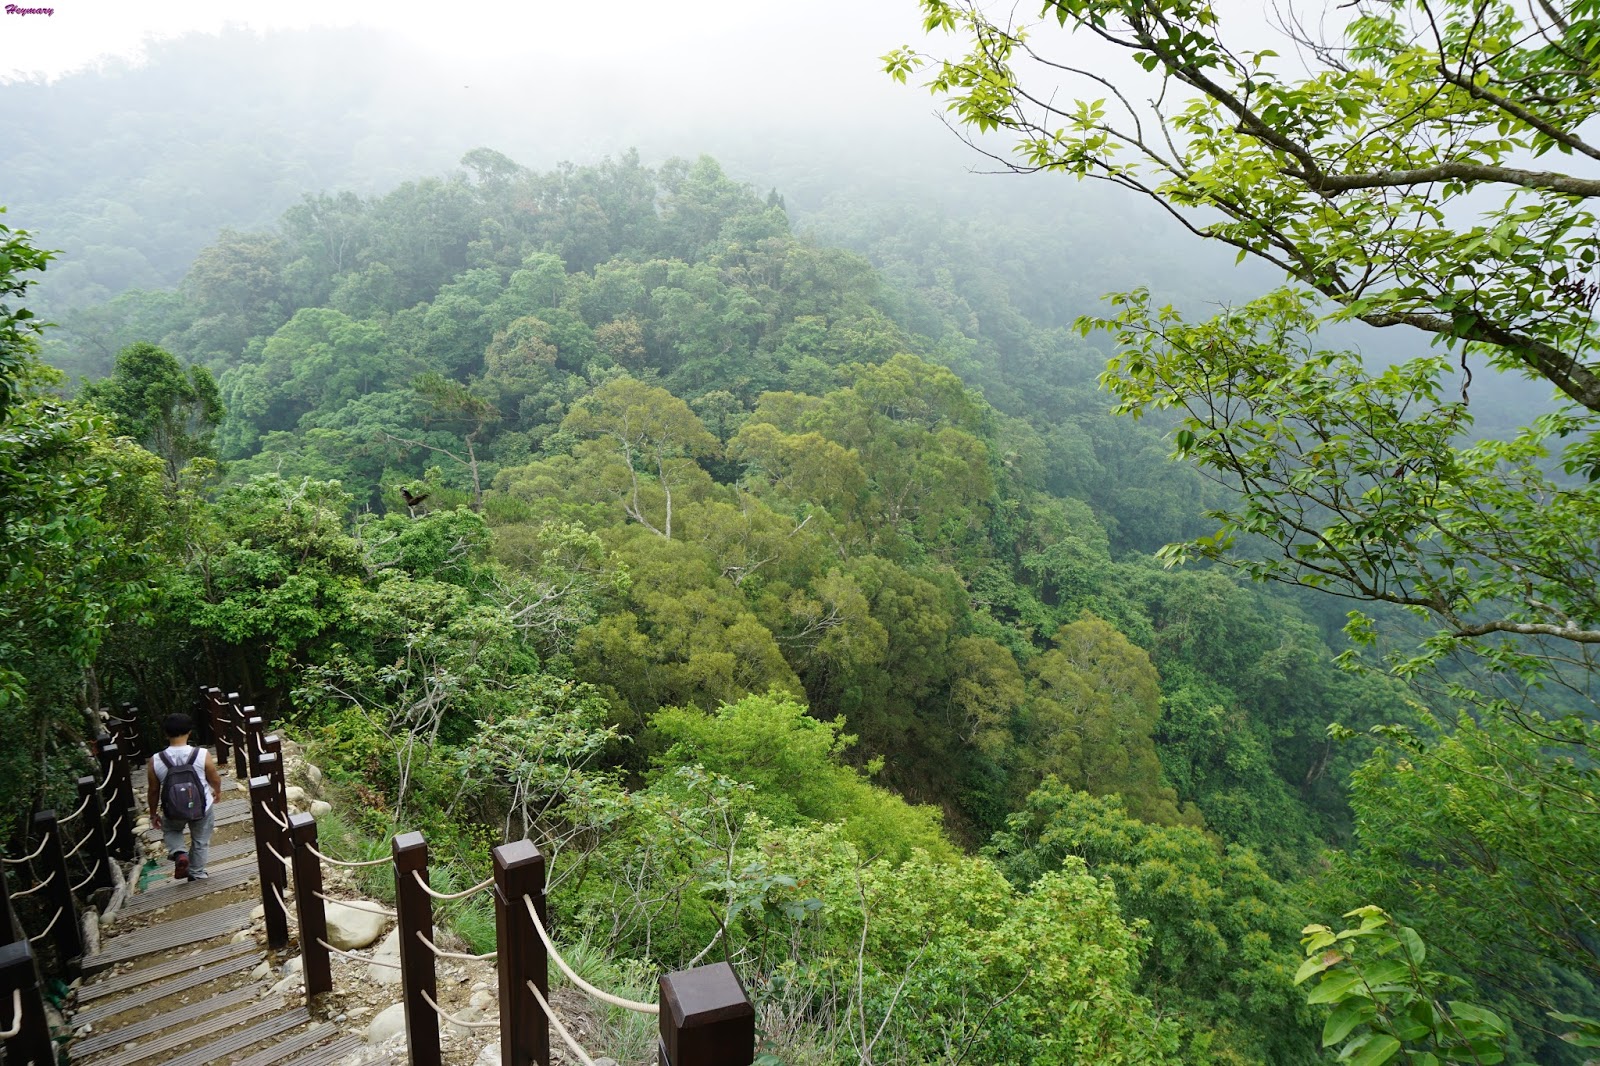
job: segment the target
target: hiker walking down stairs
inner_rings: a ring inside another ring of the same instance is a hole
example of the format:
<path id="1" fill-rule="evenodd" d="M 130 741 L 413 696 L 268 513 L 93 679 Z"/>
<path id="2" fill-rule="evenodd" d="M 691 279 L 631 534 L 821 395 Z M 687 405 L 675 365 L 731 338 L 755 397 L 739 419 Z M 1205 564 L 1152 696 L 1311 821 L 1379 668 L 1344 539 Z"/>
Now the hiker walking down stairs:
<path id="1" fill-rule="evenodd" d="M 198 880 L 207 878 L 206 862 L 214 827 L 214 807 L 221 790 L 221 779 L 214 756 L 206 748 L 191 746 L 189 742 L 194 723 L 188 714 L 179 713 L 168 716 L 163 723 L 169 746 L 151 757 L 147 769 L 148 798 L 152 826 L 162 829 L 165 846 L 174 865 L 174 880 Z M 186 828 L 190 838 L 189 848 L 183 846 Z"/>

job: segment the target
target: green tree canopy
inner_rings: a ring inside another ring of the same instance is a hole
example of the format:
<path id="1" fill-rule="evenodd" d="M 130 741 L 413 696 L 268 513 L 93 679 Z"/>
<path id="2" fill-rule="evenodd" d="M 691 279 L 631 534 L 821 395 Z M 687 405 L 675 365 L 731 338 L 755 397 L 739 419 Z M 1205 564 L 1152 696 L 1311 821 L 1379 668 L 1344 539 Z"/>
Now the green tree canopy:
<path id="1" fill-rule="evenodd" d="M 171 353 L 151 343 L 136 343 L 118 353 L 111 377 L 84 385 L 83 396 L 111 414 L 120 430 L 165 460 L 169 479 L 176 480 L 177 473 L 194 457 L 214 457 L 213 434 L 225 415 L 217 386 L 209 370 L 202 366 L 183 367 Z"/>

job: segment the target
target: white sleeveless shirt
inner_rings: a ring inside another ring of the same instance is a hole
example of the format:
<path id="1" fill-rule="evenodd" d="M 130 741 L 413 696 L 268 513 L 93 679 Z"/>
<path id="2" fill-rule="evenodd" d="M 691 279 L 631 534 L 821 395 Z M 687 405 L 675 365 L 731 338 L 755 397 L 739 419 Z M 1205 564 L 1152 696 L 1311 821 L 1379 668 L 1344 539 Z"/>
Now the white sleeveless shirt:
<path id="1" fill-rule="evenodd" d="M 216 800 L 204 769 L 208 757 L 206 748 L 184 745 L 167 747 L 164 751 L 174 764 L 181 766 L 187 761 L 191 752 L 196 752 L 194 766 L 204 787 L 206 799 L 205 808 L 208 812 L 214 805 Z M 151 764 L 159 783 L 164 784 L 168 768 L 159 754 L 151 757 Z"/>

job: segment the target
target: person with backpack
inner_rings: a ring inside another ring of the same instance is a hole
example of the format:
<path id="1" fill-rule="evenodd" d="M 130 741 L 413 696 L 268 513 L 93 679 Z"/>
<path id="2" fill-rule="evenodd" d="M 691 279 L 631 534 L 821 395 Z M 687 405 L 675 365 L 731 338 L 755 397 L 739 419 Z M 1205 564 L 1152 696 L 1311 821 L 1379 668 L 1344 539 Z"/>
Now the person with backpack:
<path id="1" fill-rule="evenodd" d="M 206 862 L 214 826 L 214 807 L 221 790 L 221 780 L 214 755 L 205 748 L 189 745 L 194 723 L 188 714 L 177 713 L 167 717 L 164 724 L 169 746 L 151 757 L 147 769 L 148 798 L 152 825 L 162 830 L 165 845 L 174 864 L 174 880 L 193 880 L 207 879 Z M 183 847 L 186 828 L 190 838 L 189 848 Z"/>

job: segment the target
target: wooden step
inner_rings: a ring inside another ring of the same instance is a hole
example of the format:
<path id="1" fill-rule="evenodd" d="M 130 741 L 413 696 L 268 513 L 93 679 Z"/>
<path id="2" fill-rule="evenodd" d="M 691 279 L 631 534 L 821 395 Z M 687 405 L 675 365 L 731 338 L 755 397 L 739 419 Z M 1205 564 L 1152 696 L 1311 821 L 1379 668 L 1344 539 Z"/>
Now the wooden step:
<path id="1" fill-rule="evenodd" d="M 253 855 L 235 864 L 214 870 L 208 878 L 195 881 L 174 882 L 136 895 L 119 911 L 119 917 L 143 914 L 179 904 L 191 899 L 237 887 L 250 881 L 256 874 L 258 866 Z"/>
<path id="2" fill-rule="evenodd" d="M 309 1024 L 312 1020 L 307 1008 L 299 1007 L 286 1013 L 259 1023 L 247 1029 L 233 1033 L 203 1047 L 198 1048 L 163 1063 L 162 1066 L 207 1066 L 229 1056 L 303 1025 Z"/>
<path id="3" fill-rule="evenodd" d="M 84 973 L 94 973 L 118 963 L 146 955 L 200 943 L 213 937 L 242 930 L 248 925 L 251 911 L 257 904 L 249 899 L 178 920 L 111 938 L 103 943 L 101 952 L 81 960 Z"/>
<path id="4" fill-rule="evenodd" d="M 70 1057 L 76 1060 L 106 1049 L 129 1043 L 156 1032 L 204 1017 L 237 1002 L 241 994 L 257 995 L 264 991 L 267 986 L 255 985 L 213 996 L 187 1004 L 175 1006 L 159 1015 L 149 1017 L 123 1027 L 95 1034 L 73 1042 L 70 1048 Z M 154 1001 L 152 997 L 145 1002 Z"/>
<path id="5" fill-rule="evenodd" d="M 335 1025 L 323 1023 L 262 1050 L 232 1065 L 235 1066 L 272 1066 L 281 1062 L 284 1057 L 298 1054 L 340 1036 L 340 1029 Z M 322 1062 L 329 1061 L 330 1052 L 324 1047 L 319 1047 L 312 1053 L 294 1062 Z M 353 1046 L 359 1047 L 364 1041 L 355 1036 Z M 340 1056 L 346 1052 L 334 1052 Z"/>
<path id="6" fill-rule="evenodd" d="M 280 1065 L 283 1066 L 328 1066 L 342 1062 L 349 1056 L 367 1046 L 365 1041 L 360 1035 L 348 1034 L 316 1047 L 311 1051 Z M 241 1063 L 236 1066 L 246 1066 Z"/>
<path id="7" fill-rule="evenodd" d="M 92 1007 L 74 1013 L 71 1018 L 72 1026 L 92 1025 L 150 1002 L 165 999 L 205 983 L 253 968 L 266 958 L 264 954 L 248 951 L 220 961 L 198 966 L 190 971 L 163 983 L 139 988 L 138 994 L 120 999 L 102 1000 Z M 240 946 L 254 948 L 255 944 L 250 942 Z"/>
<path id="8" fill-rule="evenodd" d="M 79 988 L 77 994 L 79 1004 L 83 1004 L 145 984 L 228 960 L 236 956 L 259 951 L 253 939 L 242 942 L 220 944 L 197 953 L 139 969 Z"/>
<path id="9" fill-rule="evenodd" d="M 215 813 L 213 823 L 215 829 L 250 819 L 250 801 L 246 798 L 241 799 L 224 799 L 217 802 L 214 807 Z M 159 841 L 162 837 L 162 830 L 152 827 L 146 833 L 146 838 L 151 841 Z M 225 784 L 224 795 L 229 791 Z"/>
<path id="10" fill-rule="evenodd" d="M 155 1057 L 165 1066 L 170 1066 L 215 1046 L 226 1043 L 231 1036 L 176 1058 L 170 1053 L 175 1049 L 281 1010 L 285 1004 L 281 995 L 272 995 L 258 1001 L 251 1002 L 258 990 L 254 985 L 213 998 L 205 1002 L 212 1012 L 230 1007 L 237 1008 L 193 1024 L 181 1024 L 170 1028 L 158 1038 L 94 1061 L 94 1066 L 128 1066 Z M 190 1066 L 196 1066 L 291 1028 L 300 1022 L 292 1022 L 282 1028 L 211 1055 L 194 1058 Z"/>

